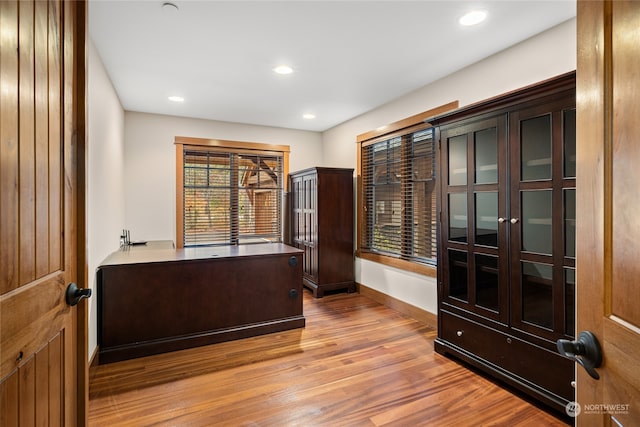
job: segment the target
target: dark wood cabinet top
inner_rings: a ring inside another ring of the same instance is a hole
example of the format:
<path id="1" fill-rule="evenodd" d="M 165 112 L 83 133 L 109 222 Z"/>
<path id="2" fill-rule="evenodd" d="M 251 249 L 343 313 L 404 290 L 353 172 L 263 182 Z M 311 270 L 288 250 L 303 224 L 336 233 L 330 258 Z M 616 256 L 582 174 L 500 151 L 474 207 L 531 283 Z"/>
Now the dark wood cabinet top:
<path id="1" fill-rule="evenodd" d="M 136 245 L 122 248 L 112 253 L 100 264 L 99 268 L 109 266 L 131 264 L 158 263 L 180 261 L 259 256 L 282 254 L 289 254 L 294 255 L 304 252 L 299 249 L 280 243 L 271 243 L 248 245 L 203 247 L 195 247 L 179 249 L 174 249 L 172 241 L 149 242 L 145 245 Z"/>
<path id="2" fill-rule="evenodd" d="M 354 168 L 345 168 L 327 167 L 323 167 L 316 166 L 308 168 L 289 173 L 290 176 L 296 176 L 315 173 L 321 173 L 319 174 L 325 173 L 346 174 L 353 175 Z"/>

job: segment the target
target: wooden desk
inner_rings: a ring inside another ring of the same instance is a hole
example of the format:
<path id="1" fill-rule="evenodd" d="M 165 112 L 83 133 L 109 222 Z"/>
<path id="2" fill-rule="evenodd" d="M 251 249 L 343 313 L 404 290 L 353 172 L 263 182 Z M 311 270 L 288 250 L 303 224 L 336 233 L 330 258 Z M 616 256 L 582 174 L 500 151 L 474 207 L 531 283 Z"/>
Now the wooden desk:
<path id="1" fill-rule="evenodd" d="M 105 363 L 286 330 L 305 326 L 305 320 L 302 314 L 302 251 L 283 244 L 266 244 L 220 247 L 174 249 L 171 242 L 150 242 L 145 245 L 122 248 L 105 259 L 97 271 L 99 362 Z"/>

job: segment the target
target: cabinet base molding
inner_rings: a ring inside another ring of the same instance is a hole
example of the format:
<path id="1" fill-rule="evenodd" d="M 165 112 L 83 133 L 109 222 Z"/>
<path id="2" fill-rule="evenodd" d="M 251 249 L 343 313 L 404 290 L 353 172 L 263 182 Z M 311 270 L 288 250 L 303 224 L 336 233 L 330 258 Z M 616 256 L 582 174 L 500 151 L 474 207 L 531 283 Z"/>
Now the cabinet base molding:
<path id="1" fill-rule="evenodd" d="M 100 354 L 99 363 L 109 363 L 141 357 L 218 343 L 299 328 L 303 328 L 305 324 L 305 319 L 302 315 L 289 318 L 263 322 L 201 333 L 180 337 L 172 337 L 124 345 L 103 350 Z"/>
<path id="2" fill-rule="evenodd" d="M 437 315 L 400 300 L 362 284 L 357 283 L 357 289 L 360 294 L 369 298 L 383 305 L 399 312 L 425 324 L 434 329 L 437 329 Z"/>
<path id="3" fill-rule="evenodd" d="M 526 381 L 518 379 L 494 364 L 488 362 L 463 349 L 454 346 L 447 342 L 437 338 L 434 347 L 437 353 L 457 359 L 485 373 L 518 391 L 534 398 L 548 407 L 558 414 L 564 419 L 565 407 L 568 402 L 542 392 L 534 385 Z M 567 421 L 571 421 L 567 417 Z"/>
<path id="4" fill-rule="evenodd" d="M 342 290 L 346 289 L 348 293 L 356 292 L 356 286 L 354 281 L 346 282 L 330 283 L 322 284 L 318 284 L 305 278 L 304 277 L 303 282 L 304 286 L 311 290 L 315 298 L 323 298 L 325 291 Z"/>
<path id="5" fill-rule="evenodd" d="M 470 320 L 441 309 L 441 328 L 435 341 L 435 350 L 440 354 L 454 356 L 547 405 L 563 414 L 568 403 L 575 400 L 574 389 L 570 386 L 573 379 L 573 362 L 557 353 L 538 346 L 512 335 Z"/>

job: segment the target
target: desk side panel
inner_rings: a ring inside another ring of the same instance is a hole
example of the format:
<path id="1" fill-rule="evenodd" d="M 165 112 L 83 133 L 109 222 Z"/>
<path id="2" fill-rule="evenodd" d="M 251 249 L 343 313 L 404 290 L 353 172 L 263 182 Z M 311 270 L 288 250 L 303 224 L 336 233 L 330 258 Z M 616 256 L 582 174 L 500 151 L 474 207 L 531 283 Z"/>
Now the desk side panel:
<path id="1" fill-rule="evenodd" d="M 111 265 L 101 268 L 99 273 L 100 317 L 99 334 L 101 363 L 203 345 L 305 326 L 302 311 L 302 255 L 286 253 L 250 257 L 220 258 L 127 265 Z"/>

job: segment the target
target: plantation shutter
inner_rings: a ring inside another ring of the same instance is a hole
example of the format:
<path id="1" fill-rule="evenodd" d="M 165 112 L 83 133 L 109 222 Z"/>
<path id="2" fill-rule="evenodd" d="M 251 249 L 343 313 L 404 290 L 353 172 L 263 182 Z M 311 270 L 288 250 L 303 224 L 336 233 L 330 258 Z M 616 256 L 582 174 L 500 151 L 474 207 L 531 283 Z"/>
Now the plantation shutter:
<path id="1" fill-rule="evenodd" d="M 184 246 L 213 245 L 231 245 L 282 241 L 283 179 L 283 154 L 278 152 L 255 152 L 239 150 L 191 148 L 185 145 L 183 152 L 183 225 Z"/>
<path id="2" fill-rule="evenodd" d="M 380 253 L 412 261 L 434 264 L 436 259 L 436 198 L 435 175 L 435 151 L 432 128 L 400 132 L 362 143 L 361 150 L 362 195 L 364 214 L 364 224 L 360 245 L 362 250 Z"/>

